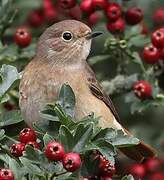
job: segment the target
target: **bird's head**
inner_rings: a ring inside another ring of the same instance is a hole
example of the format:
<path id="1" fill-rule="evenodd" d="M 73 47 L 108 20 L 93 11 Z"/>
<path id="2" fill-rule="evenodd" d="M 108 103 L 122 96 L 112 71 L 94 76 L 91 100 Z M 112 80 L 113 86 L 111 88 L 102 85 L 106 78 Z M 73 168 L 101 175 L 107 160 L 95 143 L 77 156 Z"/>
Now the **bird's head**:
<path id="1" fill-rule="evenodd" d="M 82 61 L 86 59 L 89 54 L 91 45 L 91 39 L 101 34 L 100 32 L 92 32 L 90 28 L 88 26 L 81 22 L 74 20 L 66 20 L 55 24 L 48 28 L 41 36 L 38 43 L 37 50 L 37 55 L 46 60 L 52 61 L 56 64 L 64 64 L 77 63 L 78 61 Z"/>

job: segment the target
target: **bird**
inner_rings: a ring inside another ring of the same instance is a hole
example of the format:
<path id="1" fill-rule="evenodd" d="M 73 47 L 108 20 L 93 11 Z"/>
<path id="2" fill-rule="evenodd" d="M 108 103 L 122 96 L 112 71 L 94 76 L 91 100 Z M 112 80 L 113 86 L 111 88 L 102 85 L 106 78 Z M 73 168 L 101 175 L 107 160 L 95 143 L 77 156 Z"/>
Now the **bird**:
<path id="1" fill-rule="evenodd" d="M 96 78 L 95 74 L 87 62 L 87 58 L 90 52 L 92 39 L 102 34 L 99 32 L 94 32 L 85 24 L 76 20 L 64 20 L 54 24 L 46 29 L 40 37 L 38 41 L 35 55 L 28 65 L 25 68 L 20 82 L 19 93 L 20 93 L 19 104 L 22 115 L 26 123 L 30 126 L 35 122 L 42 122 L 47 120 L 41 118 L 40 113 L 45 107 L 47 103 L 51 103 L 57 100 L 58 95 L 61 88 L 64 83 L 68 83 L 72 88 L 76 98 L 75 111 L 75 119 L 78 120 L 88 115 L 92 112 L 94 112 L 95 116 L 100 117 L 99 126 L 103 128 L 112 128 L 116 130 L 121 130 L 126 134 L 132 135 L 131 133 L 121 125 L 119 117 L 111 100 L 100 85 Z M 139 162 L 140 162 L 148 158 L 154 157 L 156 153 L 152 147 L 140 141 L 140 143 L 132 147 L 125 148 L 120 148 L 121 151 L 130 158 Z"/>

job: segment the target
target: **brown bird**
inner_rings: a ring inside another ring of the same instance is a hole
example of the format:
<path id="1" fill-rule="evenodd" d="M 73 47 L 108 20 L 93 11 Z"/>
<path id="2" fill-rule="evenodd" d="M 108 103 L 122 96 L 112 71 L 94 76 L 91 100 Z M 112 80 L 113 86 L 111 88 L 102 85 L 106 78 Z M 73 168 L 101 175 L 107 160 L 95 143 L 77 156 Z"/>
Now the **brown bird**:
<path id="1" fill-rule="evenodd" d="M 92 32 L 88 26 L 78 21 L 72 20 L 66 20 L 55 24 L 48 28 L 41 36 L 38 43 L 35 57 L 32 60 L 25 69 L 20 84 L 20 106 L 23 117 L 29 126 L 36 121 L 46 121 L 40 117 L 39 112 L 44 109 L 46 104 L 53 102 L 58 96 L 61 87 L 64 83 L 68 83 L 72 88 L 75 94 L 76 99 L 75 112 L 75 119 L 80 119 L 94 111 L 96 117 L 100 117 L 99 125 L 104 128 L 109 127 L 109 128 L 120 129 L 126 134 L 130 134 L 119 122 L 119 118 L 112 103 L 112 102 L 102 89 L 95 77 L 94 73 L 91 69 L 86 60 L 89 54 L 91 45 L 91 40 L 102 33 L 96 32 Z M 121 148 L 121 151 L 129 157 L 140 162 L 146 158 L 153 157 L 156 155 L 155 154 L 152 148 L 140 141 L 140 144 L 130 148 Z"/>

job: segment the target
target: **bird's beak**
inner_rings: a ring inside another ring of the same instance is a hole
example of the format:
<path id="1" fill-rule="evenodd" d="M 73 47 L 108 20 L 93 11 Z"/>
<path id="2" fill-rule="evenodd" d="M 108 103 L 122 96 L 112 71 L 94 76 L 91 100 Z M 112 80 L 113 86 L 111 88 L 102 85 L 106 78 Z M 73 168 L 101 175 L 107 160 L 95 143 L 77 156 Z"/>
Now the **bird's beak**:
<path id="1" fill-rule="evenodd" d="M 94 38 L 104 33 L 100 32 L 93 32 L 91 33 L 90 33 L 86 35 L 86 39 L 88 39 L 89 40 Z"/>

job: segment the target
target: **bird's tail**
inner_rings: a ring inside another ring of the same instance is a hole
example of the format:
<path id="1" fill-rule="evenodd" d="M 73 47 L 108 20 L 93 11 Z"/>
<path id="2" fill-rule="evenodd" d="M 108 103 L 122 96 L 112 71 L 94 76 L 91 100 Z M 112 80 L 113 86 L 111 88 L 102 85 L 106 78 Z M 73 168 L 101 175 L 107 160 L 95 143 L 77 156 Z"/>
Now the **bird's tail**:
<path id="1" fill-rule="evenodd" d="M 154 149 L 148 145 L 142 142 L 139 143 L 139 144 L 135 146 L 129 147 L 120 148 L 121 152 L 122 152 L 128 157 L 134 160 L 139 162 L 143 162 L 145 159 L 152 158 L 156 156 L 156 153 Z"/>
<path id="2" fill-rule="evenodd" d="M 134 146 L 128 147 L 126 147 L 120 148 L 121 152 L 131 159 L 136 160 L 134 161 L 142 162 L 146 159 L 155 157 L 157 153 L 156 152 L 152 147 L 141 141 L 140 143 Z M 128 130 L 124 128 L 124 130 L 128 135 L 132 135 Z"/>

